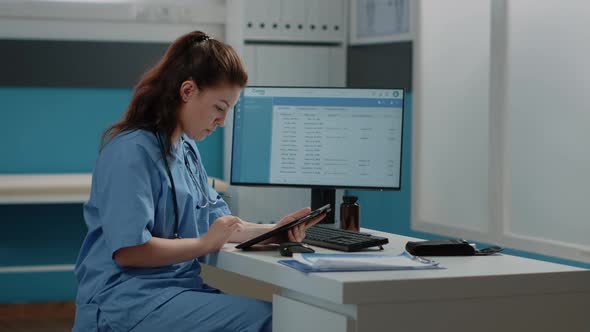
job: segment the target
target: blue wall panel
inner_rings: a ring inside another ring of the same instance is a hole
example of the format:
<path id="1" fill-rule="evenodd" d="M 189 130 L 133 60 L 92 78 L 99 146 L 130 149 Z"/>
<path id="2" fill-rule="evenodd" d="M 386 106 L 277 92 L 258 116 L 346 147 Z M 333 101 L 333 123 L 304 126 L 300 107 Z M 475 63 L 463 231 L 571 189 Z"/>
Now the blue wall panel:
<path id="1" fill-rule="evenodd" d="M 131 91 L 126 89 L 82 89 L 60 88 L 2 88 L 0 92 L 3 111 L 0 129 L 3 138 L 0 142 L 0 154 L 7 157 L 0 159 L 0 173 L 58 173 L 91 172 L 98 150 L 99 139 L 104 129 L 121 117 L 130 99 Z"/>
<path id="2" fill-rule="evenodd" d="M 0 88 L 0 100 L 2 119 L 0 123 L 0 174 L 55 173 L 68 173 L 91 172 L 98 152 L 100 138 L 104 130 L 119 119 L 125 111 L 130 100 L 132 91 L 127 89 L 39 88 Z M 203 142 L 198 143 L 208 173 L 213 176 L 222 176 L 222 130 L 218 130 Z"/>
<path id="3" fill-rule="evenodd" d="M 26 266 L 74 264 L 81 244 L 86 233 L 86 227 L 83 220 L 82 211 L 82 204 L 37 204 L 33 205 L 0 205 L 0 226 L 3 230 L 0 234 L 0 266 Z M 51 272 L 0 273 L 0 303 L 17 302 L 57 301 L 74 299 L 76 292 L 77 286 L 73 272 L 69 271 Z"/>
<path id="4" fill-rule="evenodd" d="M 8 273 L 0 274 L 0 303 L 46 302 L 61 301 L 73 301 L 76 295 L 77 283 L 73 272 L 40 272 L 36 273 Z"/>
<path id="5" fill-rule="evenodd" d="M 0 225 L 3 230 L 0 234 L 0 266 L 11 266 L 69 264 L 74 264 L 79 249 L 86 231 L 82 213 L 82 204 L 37 204 L 35 205 L 0 205 Z"/>

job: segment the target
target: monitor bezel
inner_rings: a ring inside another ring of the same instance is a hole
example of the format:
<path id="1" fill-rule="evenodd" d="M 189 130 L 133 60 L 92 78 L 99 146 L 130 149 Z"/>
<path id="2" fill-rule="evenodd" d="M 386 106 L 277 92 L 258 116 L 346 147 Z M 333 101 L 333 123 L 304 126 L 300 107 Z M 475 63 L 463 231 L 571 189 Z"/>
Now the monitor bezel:
<path id="1" fill-rule="evenodd" d="M 354 189 L 363 190 L 386 191 L 401 191 L 402 185 L 404 146 L 405 109 L 406 93 L 406 88 L 385 88 L 381 87 L 369 88 L 339 87 L 326 87 L 304 86 L 283 86 L 261 85 L 245 86 L 240 93 L 240 100 L 244 94 L 244 89 L 249 88 L 265 88 L 308 89 L 332 89 L 355 90 L 401 90 L 403 94 L 402 103 L 401 144 L 400 150 L 399 187 L 356 186 L 327 185 L 307 184 L 282 184 L 260 183 L 234 182 L 233 175 L 234 148 L 236 138 L 234 134 L 234 131 L 236 123 L 236 118 L 234 113 L 232 124 L 232 141 L 230 167 L 230 185 L 254 187 L 273 187 L 296 188 L 321 189 Z"/>

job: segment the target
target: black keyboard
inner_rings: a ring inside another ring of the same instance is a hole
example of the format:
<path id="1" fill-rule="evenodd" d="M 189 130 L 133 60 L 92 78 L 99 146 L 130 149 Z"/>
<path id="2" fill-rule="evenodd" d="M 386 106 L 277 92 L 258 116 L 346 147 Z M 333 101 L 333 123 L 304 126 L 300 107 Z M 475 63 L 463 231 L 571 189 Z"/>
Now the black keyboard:
<path id="1" fill-rule="evenodd" d="M 388 239 L 384 237 L 374 236 L 369 234 L 350 231 L 334 228 L 324 225 L 314 225 L 306 230 L 306 236 L 303 242 L 308 244 L 326 248 L 349 252 L 371 247 L 384 245 L 388 243 Z"/>

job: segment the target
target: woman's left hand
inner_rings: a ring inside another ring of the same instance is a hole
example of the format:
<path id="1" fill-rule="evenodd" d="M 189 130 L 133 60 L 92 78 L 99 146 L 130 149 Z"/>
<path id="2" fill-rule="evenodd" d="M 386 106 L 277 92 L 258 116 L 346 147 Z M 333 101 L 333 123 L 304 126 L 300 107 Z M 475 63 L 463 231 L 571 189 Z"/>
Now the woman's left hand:
<path id="1" fill-rule="evenodd" d="M 316 224 L 326 217 L 326 213 L 324 213 L 304 223 L 299 225 L 292 228 L 287 232 L 286 237 L 284 236 L 273 239 L 273 242 L 283 242 L 287 241 L 292 242 L 302 242 L 305 237 L 305 230 L 310 227 Z M 295 220 L 305 216 L 311 212 L 311 208 L 306 207 L 285 216 L 276 224 L 275 228 L 282 226 Z"/>

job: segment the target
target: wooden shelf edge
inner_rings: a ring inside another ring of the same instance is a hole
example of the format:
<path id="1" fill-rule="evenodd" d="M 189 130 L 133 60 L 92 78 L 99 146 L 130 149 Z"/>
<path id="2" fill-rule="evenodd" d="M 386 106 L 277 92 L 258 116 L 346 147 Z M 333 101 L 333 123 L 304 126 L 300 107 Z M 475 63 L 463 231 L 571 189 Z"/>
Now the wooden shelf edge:
<path id="1" fill-rule="evenodd" d="M 90 193 L 92 174 L 88 173 L 75 173 L 71 174 L 36 174 L 0 175 L 0 204 L 52 203 L 79 203 L 87 201 Z"/>

